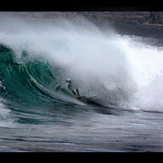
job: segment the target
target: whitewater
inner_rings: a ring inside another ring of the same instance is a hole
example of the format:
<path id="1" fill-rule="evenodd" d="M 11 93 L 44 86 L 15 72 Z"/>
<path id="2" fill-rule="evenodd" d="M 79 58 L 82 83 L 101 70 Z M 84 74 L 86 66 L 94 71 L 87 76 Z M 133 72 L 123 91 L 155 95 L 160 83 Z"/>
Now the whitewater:
<path id="1" fill-rule="evenodd" d="M 83 17 L 77 17 L 70 19 L 59 18 L 51 21 L 45 20 L 38 20 L 34 21 L 18 18 L 7 18 L 3 17 L 0 23 L 0 134 L 0 151 L 18 152 L 23 151 L 100 151 L 108 152 L 123 151 L 163 151 L 162 144 L 163 126 L 162 128 L 163 112 L 163 90 L 162 86 L 163 76 L 163 46 L 157 44 L 158 40 L 153 38 L 125 35 L 118 34 L 114 28 L 109 26 L 104 30 Z M 91 99 L 93 103 L 78 100 L 67 87 L 66 78 L 72 79 L 74 89 L 78 88 L 81 96 Z M 61 85 L 61 89 L 56 91 L 57 85 Z"/>

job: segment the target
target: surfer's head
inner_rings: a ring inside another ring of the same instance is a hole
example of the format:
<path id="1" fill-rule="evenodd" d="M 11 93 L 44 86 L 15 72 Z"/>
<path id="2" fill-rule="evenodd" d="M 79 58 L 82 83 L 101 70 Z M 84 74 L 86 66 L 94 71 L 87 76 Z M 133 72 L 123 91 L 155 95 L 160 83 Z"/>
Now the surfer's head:
<path id="1" fill-rule="evenodd" d="M 70 78 L 66 78 L 65 81 L 66 82 L 70 83 L 71 81 L 71 79 Z"/>

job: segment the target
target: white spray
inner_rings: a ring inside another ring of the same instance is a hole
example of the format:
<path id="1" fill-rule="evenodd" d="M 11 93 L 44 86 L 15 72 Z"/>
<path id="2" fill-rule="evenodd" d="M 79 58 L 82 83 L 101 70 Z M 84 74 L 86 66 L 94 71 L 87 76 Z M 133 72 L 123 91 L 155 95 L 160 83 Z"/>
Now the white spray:
<path id="1" fill-rule="evenodd" d="M 162 50 L 158 51 L 157 48 L 151 46 L 147 46 L 141 42 L 137 41 L 133 41 L 131 37 L 122 37 L 118 35 L 110 29 L 108 34 L 102 32 L 92 23 L 80 17 L 78 17 L 73 20 L 60 19 L 50 23 L 41 21 L 39 22 L 28 23 L 25 21 L 16 19 L 10 29 L 8 21 L 1 22 L 1 26 L 7 23 L 8 27 L 6 30 L 0 31 L 0 42 L 11 47 L 17 54 L 16 59 L 20 61 L 22 49 L 26 48 L 29 54 L 28 61 L 33 57 L 40 58 L 44 58 L 50 62 L 53 65 L 62 67 L 65 71 L 62 77 L 61 81 L 68 77 L 74 81 L 74 86 L 79 88 L 82 95 L 91 96 L 97 96 L 103 100 L 103 102 L 108 103 L 112 102 L 121 105 L 128 106 L 133 109 L 135 106 L 139 109 L 148 110 L 157 110 L 162 111 L 163 102 L 161 98 L 162 96 L 162 72 L 163 68 L 162 61 L 163 61 Z"/>

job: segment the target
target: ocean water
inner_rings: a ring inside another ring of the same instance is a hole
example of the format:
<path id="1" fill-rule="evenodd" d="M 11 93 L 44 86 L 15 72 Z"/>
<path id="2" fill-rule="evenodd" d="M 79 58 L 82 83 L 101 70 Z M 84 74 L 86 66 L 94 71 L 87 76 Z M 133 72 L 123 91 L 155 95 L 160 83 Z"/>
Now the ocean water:
<path id="1" fill-rule="evenodd" d="M 82 17 L 77 17 L 72 20 L 68 19 L 58 19 L 51 21 L 41 20 L 37 21 L 15 18 L 10 19 L 3 17 L 0 22 L 0 152 L 55 152 L 59 151 L 68 152 L 163 152 L 163 98 L 163 89 L 162 85 L 163 81 L 163 46 L 158 44 L 159 40 L 153 38 L 125 35 L 120 35 L 111 27 L 102 30 L 92 23 Z M 63 81 L 68 78 L 71 79 L 73 88 L 78 88 L 81 96 L 86 97 L 90 101 L 77 99 L 67 87 L 69 84 Z M 58 85 L 61 85 L 61 89 L 55 90 Z"/>

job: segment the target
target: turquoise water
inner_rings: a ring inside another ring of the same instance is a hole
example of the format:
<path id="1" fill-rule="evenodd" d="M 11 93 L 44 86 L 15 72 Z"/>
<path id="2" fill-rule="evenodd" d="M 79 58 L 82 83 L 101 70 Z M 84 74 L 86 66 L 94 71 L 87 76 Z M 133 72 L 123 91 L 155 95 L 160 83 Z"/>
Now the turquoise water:
<path id="1" fill-rule="evenodd" d="M 157 39 L 139 37 L 126 35 L 122 36 L 118 34 L 108 27 L 108 31 L 102 31 L 94 24 L 82 18 L 71 20 L 57 20 L 51 23 L 39 21 L 30 23 L 25 20 L 19 19 L 12 19 L 11 23 L 8 19 L 1 20 L 0 41 L 0 146 L 0 151 L 14 152 L 29 151 L 97 151 L 111 152 L 120 151 L 139 151 L 143 152 L 152 151 L 162 151 L 162 137 L 163 131 L 162 122 L 163 118 L 162 109 L 163 103 L 162 98 L 162 72 L 163 68 L 162 64 L 163 58 L 162 46 L 156 44 L 152 45 L 151 42 L 157 42 Z M 75 97 L 64 82 L 65 78 L 71 78 L 74 89 L 78 88 L 81 94 L 94 102 L 91 103 L 81 101 Z M 62 85 L 60 89 L 56 91 L 55 89 L 58 85 Z M 8 28 L 4 28 L 6 24 Z"/>

